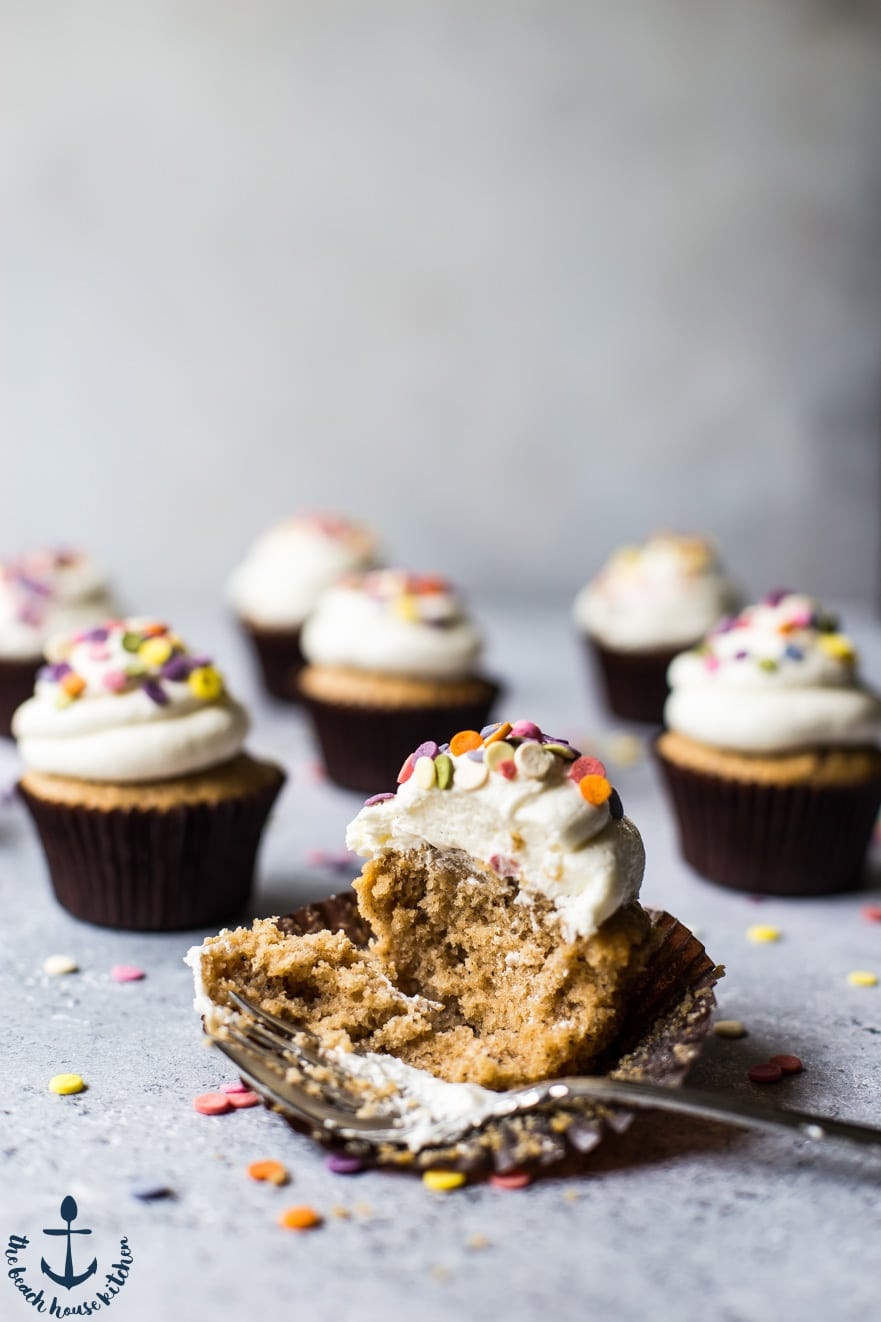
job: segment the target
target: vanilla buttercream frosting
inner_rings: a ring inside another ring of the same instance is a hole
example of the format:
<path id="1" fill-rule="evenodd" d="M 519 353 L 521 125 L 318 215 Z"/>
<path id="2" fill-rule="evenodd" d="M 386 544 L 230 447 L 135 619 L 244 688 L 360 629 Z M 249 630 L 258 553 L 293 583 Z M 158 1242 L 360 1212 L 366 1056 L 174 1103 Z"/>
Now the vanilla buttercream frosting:
<path id="1" fill-rule="evenodd" d="M 48 638 L 54 633 L 86 627 L 99 621 L 112 613 L 115 607 L 103 572 L 93 559 L 82 551 L 50 548 L 41 548 L 0 562 L 0 657 L 38 661 Z"/>
<path id="2" fill-rule="evenodd" d="M 721 616 L 738 605 L 736 588 L 721 567 L 714 544 L 703 536 L 660 533 L 641 544 L 619 548 L 599 573 L 578 593 L 572 610 L 577 627 L 609 648 L 636 651 L 685 647 L 697 641 Z"/>
<path id="3" fill-rule="evenodd" d="M 239 615 L 256 626 L 267 628 L 297 628 L 316 605 L 321 593 L 345 573 L 370 567 L 378 561 L 378 545 L 373 533 L 362 526 L 333 513 L 300 514 L 275 525 L 258 538 L 231 576 L 228 585 L 229 598 Z"/>
<path id="4" fill-rule="evenodd" d="M 772 754 L 807 748 L 874 744 L 881 736 L 881 697 L 864 686 L 858 672 L 858 654 L 852 641 L 838 629 L 838 621 L 812 597 L 788 591 L 774 591 L 736 616 L 723 618 L 698 647 L 675 657 L 667 672 L 671 691 L 664 711 L 667 728 L 705 744 L 740 752 Z"/>
<path id="5" fill-rule="evenodd" d="M 454 588 L 440 577 L 392 568 L 348 575 L 324 594 L 302 630 L 301 648 L 308 661 L 314 665 L 341 667 L 427 679 L 461 679 L 473 674 L 482 650 L 482 639 Z"/>
<path id="6" fill-rule="evenodd" d="M 12 726 L 23 762 L 28 770 L 92 781 L 134 783 L 173 778 L 227 762 L 241 750 L 249 726 L 246 710 L 227 693 L 223 677 L 208 657 L 192 653 L 167 625 L 145 619 L 109 620 L 96 627 L 54 637 L 46 647 L 47 664 L 38 671 L 34 696 L 17 709 Z"/>
<path id="7" fill-rule="evenodd" d="M 403 763 L 397 792 L 372 796 L 347 828 L 348 848 L 366 858 L 428 846 L 443 850 L 460 850 L 498 874 L 516 879 L 522 904 L 541 893 L 554 904 L 566 940 L 592 935 L 611 914 L 638 895 L 644 870 L 644 849 L 638 830 L 623 814 L 620 798 L 607 779 L 604 766 L 596 758 L 584 757 L 565 741 L 547 736 L 531 721 L 494 723 L 480 732 L 462 731 L 447 744 L 424 743 Z"/>

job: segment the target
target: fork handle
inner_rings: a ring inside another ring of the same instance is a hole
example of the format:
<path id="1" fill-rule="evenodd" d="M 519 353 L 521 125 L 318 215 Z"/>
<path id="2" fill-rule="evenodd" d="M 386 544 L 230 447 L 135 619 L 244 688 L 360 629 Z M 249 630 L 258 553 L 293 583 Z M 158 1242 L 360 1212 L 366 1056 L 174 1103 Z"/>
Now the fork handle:
<path id="1" fill-rule="evenodd" d="M 537 1106 L 548 1101 L 562 1102 L 569 1098 L 581 1098 L 612 1102 L 649 1109 L 658 1109 L 750 1127 L 772 1130 L 792 1129 L 814 1142 L 831 1137 L 859 1143 L 881 1146 L 881 1129 L 832 1117 L 785 1109 L 775 1109 L 748 1099 L 721 1097 L 715 1093 L 689 1088 L 671 1088 L 656 1084 L 604 1077 L 560 1079 L 542 1091 L 542 1098 L 533 1104 Z"/>

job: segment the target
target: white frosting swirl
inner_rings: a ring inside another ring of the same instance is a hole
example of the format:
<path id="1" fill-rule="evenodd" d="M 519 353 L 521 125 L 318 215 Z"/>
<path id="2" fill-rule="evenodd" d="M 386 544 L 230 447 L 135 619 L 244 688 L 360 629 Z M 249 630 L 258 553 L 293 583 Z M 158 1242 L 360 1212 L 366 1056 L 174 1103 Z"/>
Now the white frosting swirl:
<path id="1" fill-rule="evenodd" d="M 377 562 L 377 544 L 372 532 L 335 515 L 299 515 L 271 528 L 257 540 L 230 578 L 228 586 L 229 597 L 238 614 L 251 623 L 268 628 L 297 628 L 315 606 L 321 593 L 345 573 L 369 567 Z"/>
<path id="2" fill-rule="evenodd" d="M 714 747 L 756 754 L 785 752 L 810 747 L 873 744 L 881 734 L 881 698 L 859 682 L 856 650 L 814 598 L 792 593 L 773 593 L 732 620 L 723 620 L 698 649 L 676 656 L 668 671 L 671 693 L 664 710 L 667 728 Z"/>
<path id="3" fill-rule="evenodd" d="M 635 651 L 684 647 L 698 640 L 724 613 L 736 605 L 737 591 L 722 569 L 711 541 L 701 537 L 659 533 L 640 546 L 627 546 L 616 551 L 599 574 L 581 590 L 574 603 L 573 613 L 577 627 L 610 648 Z"/>
<path id="4" fill-rule="evenodd" d="M 38 661 L 48 638 L 54 633 L 86 627 L 112 614 L 116 608 L 102 571 L 91 558 L 81 552 L 42 549 L 0 563 L 0 657 Z"/>
<path id="5" fill-rule="evenodd" d="M 136 783 L 177 777 L 228 761 L 241 750 L 249 725 L 246 711 L 226 693 L 221 676 L 206 658 L 193 657 L 169 630 L 141 620 L 109 621 L 99 628 L 52 640 L 46 652 L 51 664 L 39 672 L 35 695 L 18 709 L 12 723 L 24 764 L 29 770 L 93 781 Z"/>
<path id="6" fill-rule="evenodd" d="M 581 764 L 549 753 L 537 775 L 520 752 L 520 747 L 539 748 L 539 741 L 529 741 L 514 748 L 511 779 L 494 767 L 475 787 L 475 754 L 446 755 L 452 763 L 452 783 L 446 788 L 422 785 L 419 764 L 393 797 L 367 803 L 349 825 L 346 838 L 349 849 L 368 858 L 427 845 L 446 850 L 460 850 L 504 875 L 515 876 L 523 903 L 536 894 L 544 895 L 555 905 L 566 940 L 591 935 L 616 909 L 638 896 L 644 869 L 644 846 L 636 827 L 618 811 L 612 816 L 609 799 L 596 803 L 588 800 L 570 773 Z M 610 791 L 598 763 L 591 772 Z M 422 763 L 437 745 L 423 745 Z M 491 757 L 489 744 L 482 756 Z"/>
<path id="7" fill-rule="evenodd" d="M 439 579 L 388 569 L 350 576 L 324 593 L 315 611 L 305 623 L 301 639 L 302 651 L 310 663 L 428 679 L 461 679 L 473 674 L 482 649 L 482 638 L 464 612 L 464 606 L 449 585 Z"/>

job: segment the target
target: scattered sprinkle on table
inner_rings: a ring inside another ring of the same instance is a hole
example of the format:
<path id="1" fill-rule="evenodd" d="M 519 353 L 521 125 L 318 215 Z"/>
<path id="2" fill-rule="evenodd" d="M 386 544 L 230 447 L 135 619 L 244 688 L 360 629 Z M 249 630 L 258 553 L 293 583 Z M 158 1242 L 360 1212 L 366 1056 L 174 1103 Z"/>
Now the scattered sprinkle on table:
<path id="1" fill-rule="evenodd" d="M 78 964 L 74 958 L 65 954 L 53 954 L 46 957 L 43 963 L 43 971 L 50 976 L 58 976 L 72 973 L 78 971 Z"/>
<path id="2" fill-rule="evenodd" d="M 141 1181 L 131 1185 L 130 1192 L 133 1197 L 141 1201 L 151 1201 L 174 1197 L 174 1191 L 162 1181 L 156 1180 L 152 1181 Z"/>
<path id="3" fill-rule="evenodd" d="M 781 936 L 781 932 L 776 928 L 772 926 L 761 924 L 754 924 L 747 929 L 747 936 L 750 941 L 757 943 L 772 943 L 780 940 Z"/>
<path id="4" fill-rule="evenodd" d="M 282 1228 L 302 1231 L 316 1228 L 322 1224 L 322 1216 L 313 1208 L 306 1205 L 289 1207 L 282 1211 L 277 1218 L 277 1222 Z"/>
<path id="5" fill-rule="evenodd" d="M 728 1039 L 738 1039 L 747 1036 L 747 1030 L 744 1024 L 740 1021 L 736 1019 L 724 1019 L 717 1021 L 714 1025 L 714 1033 L 718 1036 Z"/>
<path id="6" fill-rule="evenodd" d="M 517 1190 L 527 1187 L 532 1181 L 532 1174 L 522 1171 L 511 1171 L 509 1172 L 498 1172 L 490 1175 L 489 1182 L 491 1186 L 506 1190 Z"/>
<path id="7" fill-rule="evenodd" d="M 219 1091 L 225 1094 L 243 1093 L 249 1091 L 248 1087 L 239 1080 L 223 1083 L 219 1085 Z"/>
<path id="8" fill-rule="evenodd" d="M 283 1185 L 289 1182 L 289 1173 L 283 1164 L 276 1160 L 267 1159 L 253 1162 L 247 1167 L 247 1174 L 256 1181 L 264 1181 L 276 1185 Z"/>
<path id="9" fill-rule="evenodd" d="M 802 1061 L 797 1056 L 790 1054 L 782 1053 L 770 1057 L 769 1063 L 779 1066 L 783 1074 L 788 1075 L 796 1074 L 802 1072 L 804 1067 Z"/>
<path id="10" fill-rule="evenodd" d="M 780 1082 L 783 1072 L 780 1065 L 770 1062 L 753 1065 L 748 1071 L 748 1079 L 754 1084 L 768 1084 Z"/>
<path id="11" fill-rule="evenodd" d="M 484 1234 L 479 1232 L 471 1235 L 466 1242 L 467 1248 L 473 1250 L 481 1250 L 489 1247 L 489 1238 Z"/>
<path id="12" fill-rule="evenodd" d="M 258 1094 L 249 1090 L 245 1090 L 240 1092 L 226 1093 L 221 1094 L 225 1099 L 230 1107 L 234 1109 L 244 1109 L 259 1105 L 260 1099 Z"/>
<path id="13" fill-rule="evenodd" d="M 451 1191 L 462 1186 L 466 1181 L 465 1175 L 461 1172 L 449 1170 L 429 1169 L 424 1172 L 422 1178 L 423 1183 L 426 1187 L 435 1191 L 444 1192 Z"/>
<path id="14" fill-rule="evenodd" d="M 881 923 L 881 905 L 877 904 L 868 904 L 862 907 L 861 912 L 862 917 L 868 922 Z"/>
<path id="15" fill-rule="evenodd" d="M 364 1163 L 359 1157 L 343 1153 L 331 1153 L 325 1160 L 326 1168 L 333 1173 L 347 1175 L 359 1173 L 364 1170 Z"/>
<path id="16" fill-rule="evenodd" d="M 110 971 L 111 978 L 117 982 L 122 983 L 137 981 L 141 980 L 146 976 L 144 971 L 136 966 L 125 964 L 113 965 Z"/>
<path id="17" fill-rule="evenodd" d="M 861 970 L 855 970 L 848 974 L 848 981 L 851 985 L 859 987 L 873 987 L 877 985 L 879 980 L 877 975 L 871 971 Z"/>
<path id="18" fill-rule="evenodd" d="M 195 1097 L 192 1104 L 194 1109 L 202 1115 L 219 1115 L 231 1110 L 230 1096 L 220 1092 L 206 1092 Z"/>
<path id="19" fill-rule="evenodd" d="M 58 1095 L 71 1095 L 81 1092 L 85 1086 L 83 1078 L 79 1075 L 74 1073 L 63 1073 L 52 1077 L 49 1082 L 49 1090 Z"/>

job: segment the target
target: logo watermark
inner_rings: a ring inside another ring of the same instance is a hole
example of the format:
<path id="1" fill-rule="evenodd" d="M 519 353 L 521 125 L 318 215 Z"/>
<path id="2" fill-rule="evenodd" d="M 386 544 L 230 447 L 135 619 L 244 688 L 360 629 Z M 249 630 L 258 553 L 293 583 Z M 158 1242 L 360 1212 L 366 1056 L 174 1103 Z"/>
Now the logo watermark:
<path id="1" fill-rule="evenodd" d="M 43 1228 L 42 1234 L 51 1238 L 39 1265 L 40 1279 L 31 1263 L 37 1251 L 27 1235 L 11 1234 L 5 1252 L 7 1275 L 23 1301 L 37 1312 L 54 1318 L 87 1317 L 111 1306 L 127 1282 L 134 1257 L 126 1236 L 121 1237 L 114 1260 L 102 1269 L 97 1255 L 87 1261 L 92 1241 L 75 1241 L 74 1236 L 92 1236 L 91 1228 L 74 1225 L 80 1214 L 75 1198 L 68 1194 L 61 1202 L 59 1216 L 64 1225 Z M 64 1242 L 64 1266 L 52 1251 L 56 1241 Z"/>

